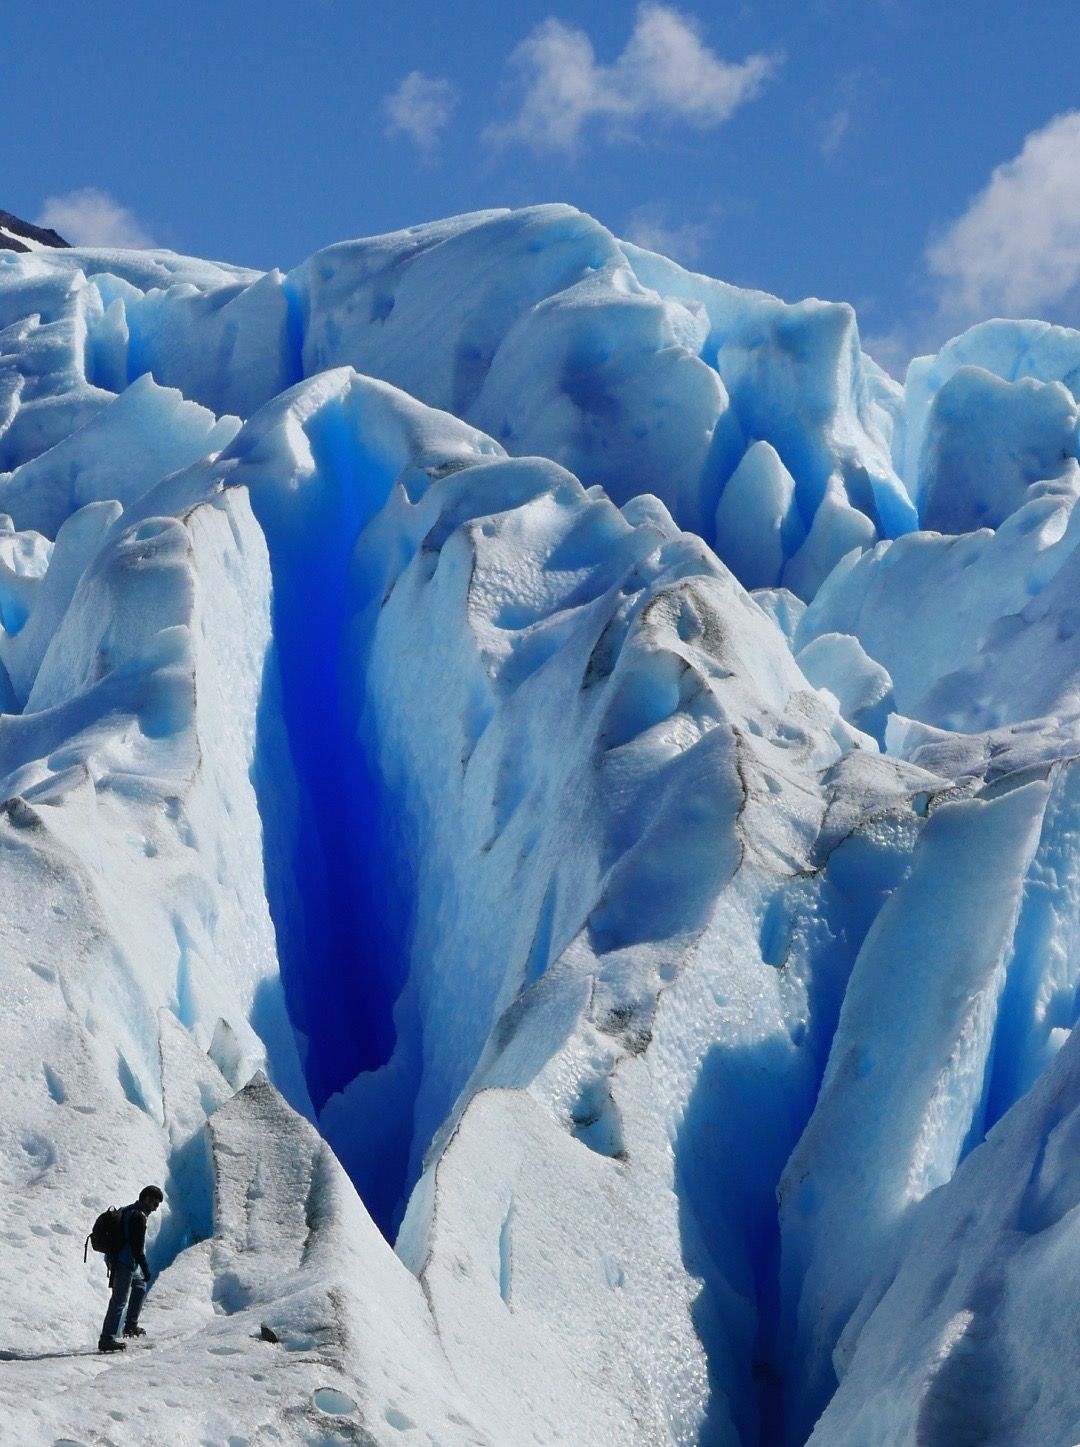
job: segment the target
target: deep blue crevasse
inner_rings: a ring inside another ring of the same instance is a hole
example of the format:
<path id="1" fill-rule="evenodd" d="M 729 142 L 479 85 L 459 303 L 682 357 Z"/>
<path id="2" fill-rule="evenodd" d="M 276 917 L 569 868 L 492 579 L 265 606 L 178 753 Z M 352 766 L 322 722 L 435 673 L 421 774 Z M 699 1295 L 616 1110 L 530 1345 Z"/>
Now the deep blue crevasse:
<path id="1" fill-rule="evenodd" d="M 393 1007 L 404 981 L 411 881 L 400 853 L 382 823 L 390 814 L 376 767 L 367 758 L 346 702 L 356 694 L 355 681 L 344 676 L 343 653 L 351 612 L 348 579 L 350 558 L 359 532 L 383 503 L 393 480 L 382 461 L 361 451 L 338 399 L 305 424 L 320 476 L 296 489 L 254 488 L 251 502 L 268 544 L 273 577 L 273 646 L 264 675 L 253 775 L 264 832 L 267 897 L 276 932 L 284 987 L 291 1018 L 306 1047 L 305 1076 L 315 1111 L 358 1076 L 386 1064 L 395 1046 Z M 387 1160 L 377 1200 L 365 1189 L 365 1200 L 378 1224 L 387 1233 L 400 1190 L 395 1163 Z M 281 776 L 291 766 L 298 797 Z"/>

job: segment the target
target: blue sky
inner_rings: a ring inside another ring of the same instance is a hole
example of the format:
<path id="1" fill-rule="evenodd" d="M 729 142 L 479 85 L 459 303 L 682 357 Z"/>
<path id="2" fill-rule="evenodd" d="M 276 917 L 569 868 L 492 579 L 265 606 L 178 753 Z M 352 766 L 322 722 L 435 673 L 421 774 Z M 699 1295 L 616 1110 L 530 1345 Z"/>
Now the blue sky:
<path id="1" fill-rule="evenodd" d="M 811 294 L 854 302 L 869 345 L 893 366 L 985 314 L 1028 314 L 1080 326 L 1080 16 L 1074 0 L 936 0 L 763 0 L 742 4 L 527 3 L 336 0 L 93 0 L 8 0 L 0 20 L 0 108 L 6 121 L 0 205 L 30 219 L 52 220 L 74 240 L 148 242 L 259 267 L 290 266 L 324 244 L 481 207 L 564 200 L 588 210 L 612 229 L 720 278 L 794 299 Z"/>

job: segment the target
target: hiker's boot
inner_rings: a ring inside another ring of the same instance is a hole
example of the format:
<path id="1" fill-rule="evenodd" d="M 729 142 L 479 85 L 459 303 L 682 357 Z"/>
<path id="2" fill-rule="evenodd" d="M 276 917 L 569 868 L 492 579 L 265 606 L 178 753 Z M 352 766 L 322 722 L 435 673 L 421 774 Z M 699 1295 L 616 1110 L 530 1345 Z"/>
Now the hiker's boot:
<path id="1" fill-rule="evenodd" d="M 121 1352 L 126 1350 L 126 1344 L 114 1338 L 103 1337 L 99 1339 L 98 1350 L 103 1353 Z"/>
<path id="2" fill-rule="evenodd" d="M 123 1335 L 126 1338 L 140 1338 L 146 1336 L 146 1330 L 134 1324 L 133 1326 L 124 1326 Z"/>

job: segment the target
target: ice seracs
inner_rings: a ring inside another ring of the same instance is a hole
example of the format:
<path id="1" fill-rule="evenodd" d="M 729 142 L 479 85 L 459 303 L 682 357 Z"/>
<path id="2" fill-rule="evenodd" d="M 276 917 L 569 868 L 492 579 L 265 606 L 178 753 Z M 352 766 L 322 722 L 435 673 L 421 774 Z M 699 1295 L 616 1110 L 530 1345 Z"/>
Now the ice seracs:
<path id="1" fill-rule="evenodd" d="M 1070 1277 L 1079 945 L 1075 554 L 1079 334 L 1031 323 L 978 327 L 894 385 L 861 351 L 850 307 L 781 301 L 687 273 L 565 206 L 477 214 L 326 249 L 286 275 L 149 252 L 62 249 L 0 255 L 0 918 L 4 1274 L 23 1360 L 5 1364 L 4 1405 L 23 1442 L 146 1437 L 151 1412 L 177 1442 L 244 1440 L 767 1444 L 987 1440 L 1057 1447 L 1080 1420 L 1069 1313 L 1040 1311 Z M 159 1339 L 122 1368 L 136 1387 L 116 1398 L 107 1360 L 69 1355 L 100 1320 L 101 1290 L 73 1249 L 97 1211 L 147 1178 L 167 1189 L 144 1325 Z"/>

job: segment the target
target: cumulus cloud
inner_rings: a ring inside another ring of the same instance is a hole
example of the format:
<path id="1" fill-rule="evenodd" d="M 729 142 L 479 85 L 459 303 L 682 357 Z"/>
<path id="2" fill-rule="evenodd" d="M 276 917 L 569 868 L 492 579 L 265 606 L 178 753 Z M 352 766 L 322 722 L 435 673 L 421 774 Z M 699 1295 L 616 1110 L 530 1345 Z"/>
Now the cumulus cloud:
<path id="1" fill-rule="evenodd" d="M 994 169 L 988 181 L 959 218 L 926 246 L 923 256 L 925 270 L 918 283 L 926 300 L 888 331 L 865 338 L 864 347 L 891 373 L 900 377 L 912 356 L 937 351 L 949 338 L 973 324 L 997 316 L 1040 318 L 1073 326 L 1080 325 L 1080 110 L 1059 114 L 1025 139 L 1018 156 Z"/>
<path id="2" fill-rule="evenodd" d="M 443 131 L 450 121 L 457 104 L 457 92 L 447 79 L 427 76 L 422 71 L 414 70 L 407 75 L 396 89 L 385 98 L 383 106 L 387 136 L 405 135 L 426 156 L 432 156 Z"/>
<path id="3" fill-rule="evenodd" d="M 1038 314 L 1059 306 L 1080 293 L 1080 110 L 1062 113 L 1026 137 L 1019 155 L 994 170 L 987 184 L 962 215 L 926 251 L 926 262 L 939 288 L 943 312 L 974 320 L 1001 313 L 1014 316 Z"/>
<path id="4" fill-rule="evenodd" d="M 635 126 L 648 118 L 680 122 L 708 130 L 727 120 L 739 106 L 755 97 L 778 65 L 777 57 L 757 54 L 739 63 L 726 62 L 705 45 L 695 20 L 663 4 L 645 3 L 639 7 L 631 36 L 621 54 L 609 65 L 598 64 L 590 39 L 584 31 L 554 18 L 545 19 L 516 49 L 509 60 L 522 96 L 516 112 L 507 122 L 489 128 L 488 137 L 499 142 L 520 141 L 541 150 L 571 150 L 578 144 L 587 125 L 595 122 L 604 126 L 609 139 L 632 135 Z"/>
<path id="5" fill-rule="evenodd" d="M 155 242 L 135 215 L 106 192 L 93 188 L 85 188 L 46 198 L 35 224 L 54 229 L 71 244 L 77 246 L 143 249 L 154 246 Z"/>

